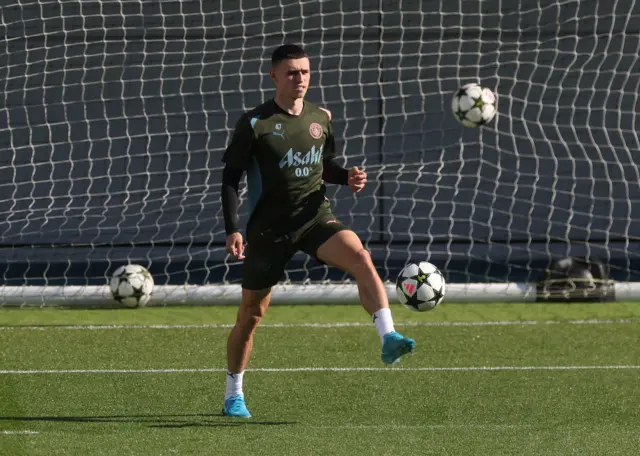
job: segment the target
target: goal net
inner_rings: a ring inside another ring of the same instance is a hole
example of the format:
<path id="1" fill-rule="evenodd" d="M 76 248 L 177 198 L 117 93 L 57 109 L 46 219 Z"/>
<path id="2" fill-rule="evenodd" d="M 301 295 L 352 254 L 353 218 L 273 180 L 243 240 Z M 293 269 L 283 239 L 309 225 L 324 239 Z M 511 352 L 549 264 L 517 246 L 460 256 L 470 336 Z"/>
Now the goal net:
<path id="1" fill-rule="evenodd" d="M 133 262 L 149 268 L 156 282 L 155 303 L 235 300 L 238 295 L 242 266 L 224 253 L 225 234 L 220 201 L 221 157 L 237 117 L 274 94 L 267 74 L 271 50 L 285 42 L 303 43 L 312 58 L 312 85 L 307 99 L 330 109 L 345 165 L 364 167 L 370 176 L 367 188 L 355 197 L 345 187 L 329 189 L 336 215 L 359 234 L 371 253 L 383 279 L 392 283 L 405 262 L 427 260 L 441 267 L 449 284 L 447 299 L 531 299 L 531 285 L 553 258 L 569 256 L 598 259 L 610 266 L 613 279 L 629 286 L 639 280 L 640 164 L 638 126 L 640 79 L 640 3 L 633 1 L 467 1 L 309 0 L 192 2 L 184 1 L 13 1 L 0 7 L 0 302 L 45 302 L 105 299 L 107 278 L 120 265 Z M 291 262 L 279 294 L 284 299 L 330 300 L 356 297 L 350 277 L 299 254 Z M 464 130 L 449 110 L 451 94 L 466 82 L 478 82 L 497 91 L 499 115 L 489 127 Z M 248 215 L 242 190 L 241 226 Z"/>

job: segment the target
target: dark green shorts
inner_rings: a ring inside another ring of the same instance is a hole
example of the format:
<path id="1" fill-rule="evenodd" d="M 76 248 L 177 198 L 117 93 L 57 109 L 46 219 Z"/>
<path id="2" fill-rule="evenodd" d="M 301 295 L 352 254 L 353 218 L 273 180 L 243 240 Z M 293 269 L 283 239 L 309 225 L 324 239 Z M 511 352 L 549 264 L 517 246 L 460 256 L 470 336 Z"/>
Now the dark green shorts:
<path id="1" fill-rule="evenodd" d="M 303 251 L 320 262 L 316 254 L 319 247 L 337 232 L 347 229 L 329 210 L 321 210 L 317 216 L 295 231 L 289 232 L 276 232 L 269 230 L 258 232 L 250 232 L 247 237 L 247 245 L 243 267 L 242 287 L 249 290 L 260 290 L 271 287 L 276 284 L 283 278 L 287 263 L 299 251 Z"/>

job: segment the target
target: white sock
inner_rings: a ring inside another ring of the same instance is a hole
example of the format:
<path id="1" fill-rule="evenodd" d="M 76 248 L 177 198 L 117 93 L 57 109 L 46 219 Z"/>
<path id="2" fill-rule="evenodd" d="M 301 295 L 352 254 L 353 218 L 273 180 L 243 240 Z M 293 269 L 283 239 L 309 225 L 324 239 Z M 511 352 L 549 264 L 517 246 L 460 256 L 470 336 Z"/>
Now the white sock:
<path id="1" fill-rule="evenodd" d="M 243 384 L 243 379 L 244 371 L 240 373 L 232 373 L 227 370 L 226 377 L 226 385 L 225 400 L 231 397 L 239 394 L 243 394 L 242 388 Z"/>
<path id="2" fill-rule="evenodd" d="M 395 330 L 392 317 L 390 308 L 382 308 L 373 314 L 373 321 L 376 327 L 378 333 L 382 341 L 384 336 L 384 335 Z"/>

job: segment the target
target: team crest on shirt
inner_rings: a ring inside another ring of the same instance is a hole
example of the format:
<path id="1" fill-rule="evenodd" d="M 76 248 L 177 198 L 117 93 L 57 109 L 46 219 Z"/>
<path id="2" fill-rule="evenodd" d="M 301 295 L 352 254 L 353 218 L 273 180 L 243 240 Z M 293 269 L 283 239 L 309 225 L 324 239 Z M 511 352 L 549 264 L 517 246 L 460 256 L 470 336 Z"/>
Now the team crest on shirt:
<path id="1" fill-rule="evenodd" d="M 309 130 L 310 135 L 315 139 L 319 139 L 322 135 L 323 132 L 322 127 L 319 123 L 315 123 L 315 122 L 310 125 Z"/>

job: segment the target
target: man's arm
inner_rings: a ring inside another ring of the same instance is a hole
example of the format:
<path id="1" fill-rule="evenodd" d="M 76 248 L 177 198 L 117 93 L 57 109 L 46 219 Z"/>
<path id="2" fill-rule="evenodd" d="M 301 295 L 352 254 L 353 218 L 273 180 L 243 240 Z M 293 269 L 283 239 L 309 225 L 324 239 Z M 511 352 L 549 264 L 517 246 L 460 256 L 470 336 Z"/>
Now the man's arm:
<path id="1" fill-rule="evenodd" d="M 335 140 L 332 125 L 330 111 L 323 109 L 329 117 L 327 137 L 323 151 L 323 172 L 322 177 L 325 182 L 333 184 L 344 185 L 348 185 L 348 170 L 346 169 L 336 161 Z"/>
<path id="2" fill-rule="evenodd" d="M 348 185 L 348 170 L 338 163 L 333 159 L 326 159 L 326 157 L 323 161 L 323 180 L 328 183 L 342 185 Z"/>
<path id="3" fill-rule="evenodd" d="M 242 115 L 237 123 L 231 141 L 225 152 L 222 160 L 225 164 L 223 171 L 221 193 L 221 199 L 224 217 L 225 229 L 227 236 L 234 233 L 239 232 L 238 223 L 238 207 L 239 183 L 243 173 L 251 157 L 251 152 L 253 137 L 253 130 L 246 115 Z"/>
<path id="4" fill-rule="evenodd" d="M 223 170 L 221 196 L 226 236 L 239 231 L 238 224 L 238 211 L 239 189 L 239 183 L 244 171 L 231 165 L 227 164 Z"/>

